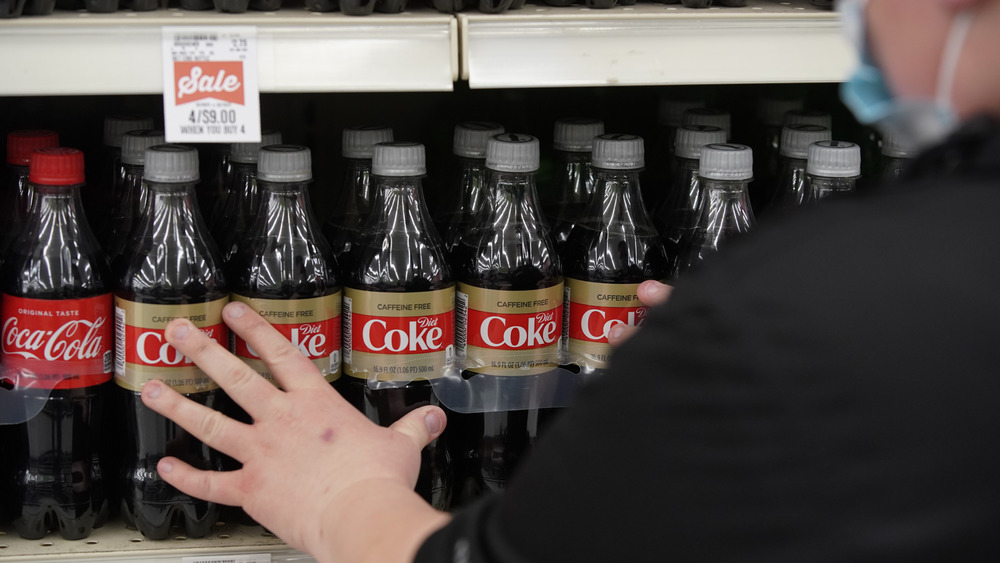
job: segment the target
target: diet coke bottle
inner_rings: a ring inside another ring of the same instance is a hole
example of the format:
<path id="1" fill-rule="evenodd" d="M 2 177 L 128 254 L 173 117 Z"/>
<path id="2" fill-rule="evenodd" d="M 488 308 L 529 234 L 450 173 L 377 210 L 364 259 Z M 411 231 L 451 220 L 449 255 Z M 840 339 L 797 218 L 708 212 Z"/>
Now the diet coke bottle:
<path id="1" fill-rule="evenodd" d="M 455 125 L 453 147 L 453 153 L 456 158 L 456 174 L 452 183 L 455 188 L 454 194 L 458 199 L 458 205 L 444 221 L 447 228 L 441 231 L 444 235 L 446 248 L 452 252 L 457 245 L 463 233 L 472 225 L 481 209 L 485 199 L 485 159 L 487 142 L 490 137 L 505 132 L 502 125 L 489 122 L 465 122 Z"/>
<path id="2" fill-rule="evenodd" d="M 486 201 L 475 225 L 465 233 L 453 256 L 458 282 L 457 296 L 456 341 L 459 357 L 464 358 L 465 377 L 478 375 L 499 378 L 546 374 L 559 367 L 563 317 L 563 272 L 555 242 L 545 228 L 535 189 L 535 175 L 539 167 L 539 141 L 531 135 L 506 133 L 490 138 L 486 155 L 487 180 Z M 516 466 L 537 441 L 541 418 L 538 408 L 519 407 L 500 411 L 471 414 L 457 414 L 452 418 L 456 456 L 461 462 L 460 484 L 464 502 L 486 491 L 504 489 Z"/>
<path id="3" fill-rule="evenodd" d="M 76 149 L 50 148 L 36 151 L 31 158 L 29 179 L 34 193 L 23 233 L 15 243 L 2 269 L 2 348 L 4 367 L 15 370 L 33 388 L 52 390 L 48 396 L 29 396 L 25 400 L 44 402 L 39 413 L 25 422 L 8 428 L 5 454 L 0 463 L 13 526 L 22 537 L 35 540 L 54 530 L 67 539 L 83 539 L 106 518 L 107 508 L 103 444 L 104 418 L 113 361 L 112 280 L 109 268 L 83 213 L 79 189 L 84 183 L 84 154 Z"/>
<path id="4" fill-rule="evenodd" d="M 595 195 L 584 218 L 573 228 L 564 246 L 562 256 L 566 274 L 566 314 L 565 341 L 569 361 L 579 366 L 586 372 L 607 369 L 611 348 L 607 338 L 612 327 L 621 324 L 635 326 L 642 324 L 648 309 L 638 300 L 637 289 L 641 282 L 649 279 L 662 280 L 667 278 L 669 267 L 664 247 L 644 207 L 639 182 L 639 173 L 644 165 L 644 148 L 642 138 L 632 135 L 608 134 L 595 138 L 592 163 L 595 173 Z"/>
<path id="5" fill-rule="evenodd" d="M 124 429 L 121 445 L 124 451 L 121 471 L 124 521 L 151 539 L 165 539 L 174 520 L 181 520 L 188 537 L 204 537 L 215 523 L 221 509 L 217 504 L 193 498 L 166 484 L 156 471 L 157 461 L 169 453 L 200 469 L 222 470 L 221 457 L 182 428 L 143 405 L 139 394 L 145 382 L 158 378 L 195 402 L 214 408 L 222 393 L 212 379 L 165 341 L 164 330 L 171 319 L 185 317 L 223 347 L 228 344 L 227 328 L 222 321 L 222 310 L 229 297 L 219 258 L 195 203 L 195 185 L 198 180 L 198 154 L 195 149 L 179 145 L 159 145 L 146 150 L 144 178 L 150 196 L 135 239 L 117 263 L 115 301 L 116 329 L 115 379 L 119 389 Z"/>
<path id="6" fill-rule="evenodd" d="M 232 284 L 231 300 L 244 302 L 264 317 L 302 352 L 331 383 L 340 376 L 341 332 L 341 290 L 331 249 L 322 236 L 309 204 L 308 185 L 312 179 L 311 154 L 308 148 L 294 145 L 271 145 L 261 149 L 258 164 L 257 182 L 261 198 L 260 214 L 239 245 L 228 267 Z M 263 376 L 274 381 L 268 369 L 255 350 L 233 332 L 230 341 L 232 351 Z"/>
<path id="7" fill-rule="evenodd" d="M 352 246 L 346 271 L 343 307 L 344 326 L 343 333 L 343 375 L 336 385 L 341 394 L 377 424 L 388 426 L 415 408 L 438 403 L 429 380 L 441 376 L 454 355 L 454 325 L 455 285 L 442 243 L 431 223 L 422 194 L 422 179 L 426 173 L 424 145 L 415 143 L 381 143 L 374 146 L 372 168 L 376 196 L 362 235 Z M 443 509 L 450 505 L 451 485 L 451 465 L 445 445 L 447 437 L 443 435 L 424 450 L 416 490 L 436 507 Z"/>

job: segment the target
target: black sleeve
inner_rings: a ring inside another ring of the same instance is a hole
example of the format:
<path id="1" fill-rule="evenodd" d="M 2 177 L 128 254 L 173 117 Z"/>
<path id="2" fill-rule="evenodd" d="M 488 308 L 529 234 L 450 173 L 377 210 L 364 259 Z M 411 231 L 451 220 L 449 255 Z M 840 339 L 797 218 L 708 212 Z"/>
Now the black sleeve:
<path id="1" fill-rule="evenodd" d="M 486 499 L 460 513 L 421 548 L 416 561 L 465 563 L 698 561 L 715 563 L 1000 561 L 1000 291 L 1000 190 L 988 184 L 959 189 L 913 189 L 860 202 L 830 203 L 737 241 L 677 287 L 669 303 L 653 312 L 643 329 L 613 357 L 613 373 L 581 390 L 577 403 L 554 424 L 504 494 Z"/>

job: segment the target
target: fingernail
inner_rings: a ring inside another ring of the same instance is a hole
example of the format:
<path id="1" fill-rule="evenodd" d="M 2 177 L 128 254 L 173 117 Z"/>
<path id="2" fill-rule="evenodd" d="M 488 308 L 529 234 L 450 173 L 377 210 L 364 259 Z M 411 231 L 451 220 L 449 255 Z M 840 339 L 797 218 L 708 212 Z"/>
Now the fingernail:
<path id="1" fill-rule="evenodd" d="M 172 332 L 172 337 L 177 340 L 183 339 L 188 335 L 189 331 L 187 324 L 180 324 L 174 328 Z"/>
<path id="2" fill-rule="evenodd" d="M 226 310 L 227 315 L 229 318 L 236 319 L 241 318 L 245 314 L 246 306 L 241 303 L 235 302 L 227 307 Z"/>
<path id="3" fill-rule="evenodd" d="M 437 413 L 430 413 L 425 416 L 425 423 L 428 430 L 431 435 L 435 435 L 441 431 L 443 427 L 442 420 L 441 422 L 440 418 Z"/>
<path id="4" fill-rule="evenodd" d="M 173 463 L 170 460 L 162 459 L 159 463 L 157 468 L 160 473 L 168 473 L 172 471 L 174 467 Z"/>
<path id="5" fill-rule="evenodd" d="M 609 340 L 616 340 L 621 337 L 624 332 L 625 332 L 625 328 L 621 325 L 616 325 L 610 329 L 609 334 Z"/>
<path id="6" fill-rule="evenodd" d="M 156 399 L 161 396 L 162 390 L 159 384 L 151 381 L 146 385 L 147 388 L 146 393 L 147 397 L 152 399 Z"/>
<path id="7" fill-rule="evenodd" d="M 646 291 L 652 296 L 659 296 L 664 292 L 666 288 L 664 285 L 657 282 L 647 284 Z"/>

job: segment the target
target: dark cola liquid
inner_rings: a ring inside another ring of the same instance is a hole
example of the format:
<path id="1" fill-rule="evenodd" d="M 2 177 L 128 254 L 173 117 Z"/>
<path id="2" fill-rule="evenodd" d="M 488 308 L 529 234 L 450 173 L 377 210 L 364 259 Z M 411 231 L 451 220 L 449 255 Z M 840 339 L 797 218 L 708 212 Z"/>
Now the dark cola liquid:
<path id="1" fill-rule="evenodd" d="M 371 213 L 375 195 L 375 184 L 372 178 L 370 159 L 347 159 L 347 168 L 344 185 L 334 214 L 324 226 L 323 230 L 336 258 L 342 267 L 351 254 L 352 244 L 361 239 L 361 231 Z"/>
<path id="2" fill-rule="evenodd" d="M 245 233 L 257 216 L 260 200 L 257 184 L 257 163 L 249 163 L 231 162 L 226 195 L 212 217 L 212 235 L 220 250 L 223 261 L 228 261 L 241 241 Z"/>
<path id="3" fill-rule="evenodd" d="M 537 201 L 533 180 L 529 175 L 504 174 L 487 170 L 488 184 L 485 208 L 477 217 L 476 226 L 465 232 L 452 256 L 458 282 L 488 290 L 526 291 L 554 287 L 563 282 L 562 268 L 553 239 L 546 232 Z M 560 410 L 532 408 L 497 412 L 455 414 L 448 420 L 452 431 L 453 454 L 457 464 L 457 504 L 465 504 L 486 493 L 503 489 L 521 461 L 533 448 L 543 430 Z M 466 371 L 463 376 L 470 378 L 476 374 Z"/>
<path id="4" fill-rule="evenodd" d="M 53 389 L 48 396 L 28 396 L 25 400 L 42 403 L 40 412 L 25 422 L 3 427 L 4 452 L 0 459 L 0 496 L 6 500 L 6 512 L 18 534 L 27 539 L 40 539 L 50 531 L 57 532 L 65 539 L 81 539 L 103 524 L 108 515 L 106 406 L 111 385 L 109 381 L 95 386 Z M 14 242 L 0 274 L 0 284 L 7 295 L 42 300 L 84 299 L 109 294 L 112 286 L 110 271 L 82 212 L 77 187 L 58 195 L 47 193 L 43 201 L 34 194 L 33 214 L 22 238 Z"/>
<path id="5" fill-rule="evenodd" d="M 150 184 L 150 202 L 137 235 L 115 264 L 119 286 L 115 293 L 117 298 L 142 304 L 177 305 L 208 303 L 229 296 L 215 246 L 201 237 L 207 231 L 195 204 L 193 186 L 183 187 Z M 116 385 L 120 418 L 123 426 L 120 442 L 122 457 L 118 478 L 122 484 L 122 516 L 128 526 L 136 528 L 151 540 L 168 538 L 172 524 L 182 524 L 188 537 L 202 537 L 208 534 L 220 514 L 220 505 L 189 496 L 168 485 L 155 470 L 158 462 L 163 456 L 175 456 L 198 469 L 223 471 L 222 456 L 173 422 L 144 406 L 139 393 Z M 224 392 L 216 390 L 184 394 L 187 398 L 213 409 L 219 409 L 225 400 Z"/>
<path id="6" fill-rule="evenodd" d="M 558 245 L 565 241 L 574 224 L 583 216 L 593 192 L 593 175 L 590 163 L 591 152 L 575 152 L 557 151 L 558 158 L 557 181 L 557 197 L 546 206 L 546 214 L 552 227 L 552 237 Z"/>
<path id="7" fill-rule="evenodd" d="M 418 180 L 411 178 L 380 178 L 372 213 L 346 259 L 345 287 L 370 292 L 399 293 L 426 292 L 454 288 L 454 282 L 441 239 L 433 228 L 425 208 Z M 429 405 L 444 407 L 437 398 L 429 381 L 422 379 L 396 383 L 388 388 L 372 389 L 365 379 L 344 374 L 333 384 L 343 397 L 381 427 L 390 425 L 412 410 Z M 444 433 L 423 450 L 416 491 L 436 508 L 446 510 L 452 506 L 454 470 L 448 445 L 454 413 L 445 408 L 449 423 Z"/>

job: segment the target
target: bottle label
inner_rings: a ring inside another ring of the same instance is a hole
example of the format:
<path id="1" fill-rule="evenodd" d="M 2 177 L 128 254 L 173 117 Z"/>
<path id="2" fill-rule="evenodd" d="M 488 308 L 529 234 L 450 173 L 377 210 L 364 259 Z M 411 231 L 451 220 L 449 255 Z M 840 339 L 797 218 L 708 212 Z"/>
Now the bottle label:
<path id="1" fill-rule="evenodd" d="M 453 288 L 424 292 L 375 292 L 346 288 L 343 307 L 344 327 L 344 374 L 358 378 L 403 382 L 414 380 L 439 378 L 454 359 L 454 324 L 455 292 Z"/>
<path id="2" fill-rule="evenodd" d="M 460 357 L 464 357 L 465 370 L 496 375 L 531 375 L 549 371 L 560 363 L 560 339 L 562 335 L 563 309 L 563 283 L 544 289 L 517 291 L 485 289 L 465 284 L 458 284 L 459 313 L 457 317 L 456 338 Z"/>
<path id="3" fill-rule="evenodd" d="M 644 322 L 648 309 L 639 300 L 637 293 L 638 284 L 618 284 L 596 283 L 567 278 L 567 316 L 569 320 L 568 341 L 568 351 L 572 362 L 589 369 L 606 368 L 612 348 L 608 341 L 608 335 L 612 327 L 619 325 L 639 326 Z"/>
<path id="4" fill-rule="evenodd" d="M 2 355 L 6 367 L 20 371 L 21 385 L 44 389 L 61 389 L 86 387 L 101 384 L 111 379 L 113 356 L 112 294 L 80 299 L 48 300 L 19 297 L 3 294 L 0 309 L 2 320 Z"/>
<path id="5" fill-rule="evenodd" d="M 317 298 L 299 299 L 259 299 L 236 294 L 230 296 L 233 301 L 243 302 L 263 317 L 313 363 L 329 383 L 339 378 L 341 371 L 341 311 L 342 293 L 339 291 L 333 294 Z M 233 332 L 230 336 L 230 350 L 265 378 L 275 383 L 271 370 L 248 343 Z"/>
<path id="6" fill-rule="evenodd" d="M 229 298 L 224 298 L 209 302 L 175 305 L 139 303 L 115 297 L 115 322 L 116 344 L 115 378 L 118 385 L 133 391 L 140 391 L 145 383 L 154 379 L 160 380 L 181 393 L 187 394 L 217 389 L 218 385 L 189 358 L 183 355 L 167 342 L 164 334 L 167 323 L 176 318 L 187 318 L 206 335 L 224 347 L 228 345 L 228 330 L 222 321 L 222 310 Z"/>

